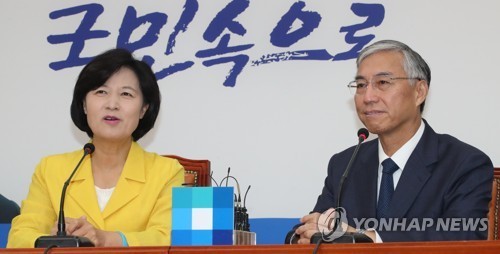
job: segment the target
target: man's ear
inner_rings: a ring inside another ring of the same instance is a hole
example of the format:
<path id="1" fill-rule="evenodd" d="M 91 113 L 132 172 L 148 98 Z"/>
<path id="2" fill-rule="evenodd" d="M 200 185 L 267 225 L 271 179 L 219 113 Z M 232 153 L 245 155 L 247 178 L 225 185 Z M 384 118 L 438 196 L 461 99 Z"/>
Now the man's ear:
<path id="1" fill-rule="evenodd" d="M 415 92 L 416 100 L 416 106 L 419 106 L 425 101 L 428 94 L 429 86 L 426 80 L 420 80 L 415 84 L 415 88 L 416 94 Z"/>

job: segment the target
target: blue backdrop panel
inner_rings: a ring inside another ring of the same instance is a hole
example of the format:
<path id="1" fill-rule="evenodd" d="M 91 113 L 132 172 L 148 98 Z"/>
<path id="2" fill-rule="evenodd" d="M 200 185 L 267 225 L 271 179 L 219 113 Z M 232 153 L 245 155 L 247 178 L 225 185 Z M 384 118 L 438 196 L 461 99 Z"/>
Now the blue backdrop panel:
<path id="1" fill-rule="evenodd" d="M 255 218 L 249 220 L 250 226 L 250 231 L 257 233 L 257 244 L 283 244 L 286 235 L 288 231 L 292 229 L 295 225 L 300 223 L 299 218 Z"/>

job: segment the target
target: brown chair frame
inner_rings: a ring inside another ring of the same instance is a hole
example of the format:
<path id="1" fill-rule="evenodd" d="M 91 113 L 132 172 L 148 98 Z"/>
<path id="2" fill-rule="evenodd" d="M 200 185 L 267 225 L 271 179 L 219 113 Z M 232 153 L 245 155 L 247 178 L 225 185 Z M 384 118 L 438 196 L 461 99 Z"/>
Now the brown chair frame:
<path id="1" fill-rule="evenodd" d="M 492 189 L 492 198 L 489 205 L 488 222 L 489 220 L 488 227 L 488 240 L 500 240 L 500 183 L 500 168 L 494 168 L 494 175 Z"/>
<path id="2" fill-rule="evenodd" d="M 201 160 L 189 159 L 176 155 L 164 155 L 162 156 L 172 158 L 178 160 L 180 164 L 184 167 L 185 171 L 185 181 L 184 185 L 196 187 L 197 186 L 211 186 L 210 167 L 210 160 Z"/>

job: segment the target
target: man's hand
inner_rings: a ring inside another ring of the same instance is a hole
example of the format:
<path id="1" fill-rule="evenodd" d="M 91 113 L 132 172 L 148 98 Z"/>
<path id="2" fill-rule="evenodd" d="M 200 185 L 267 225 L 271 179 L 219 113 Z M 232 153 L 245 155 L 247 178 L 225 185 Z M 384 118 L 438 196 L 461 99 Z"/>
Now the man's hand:
<path id="1" fill-rule="evenodd" d="M 301 218 L 300 222 L 305 224 L 296 229 L 295 233 L 300 236 L 300 238 L 297 243 L 302 244 L 308 244 L 310 243 L 310 239 L 315 233 L 319 232 L 318 227 L 318 220 L 321 214 L 316 212 L 317 213 L 312 213 Z"/>
<path id="2" fill-rule="evenodd" d="M 305 224 L 296 229 L 295 234 L 300 235 L 300 239 L 296 243 L 303 244 L 309 244 L 311 238 L 315 233 L 320 232 L 328 232 L 332 231 L 335 227 L 335 217 L 330 217 L 335 214 L 335 208 L 331 208 L 321 214 L 316 212 L 317 213 L 312 213 L 301 218 L 300 222 Z M 341 227 L 343 232 L 356 232 L 355 228 L 350 226 L 344 222 L 342 222 Z M 365 231 L 365 234 L 369 237 L 375 242 L 376 235 L 374 231 Z"/>

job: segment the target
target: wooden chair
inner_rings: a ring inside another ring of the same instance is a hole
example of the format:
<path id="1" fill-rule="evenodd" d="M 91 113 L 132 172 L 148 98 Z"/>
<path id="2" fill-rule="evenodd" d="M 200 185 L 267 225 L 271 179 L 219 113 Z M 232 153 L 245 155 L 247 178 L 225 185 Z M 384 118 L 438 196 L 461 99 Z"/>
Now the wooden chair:
<path id="1" fill-rule="evenodd" d="M 196 187 L 197 186 L 211 186 L 210 167 L 210 160 L 197 160 L 184 158 L 176 155 L 164 155 L 162 156 L 172 158 L 178 160 L 180 164 L 184 167 L 185 171 L 185 181 L 184 185 Z"/>
<path id="2" fill-rule="evenodd" d="M 488 218 L 489 222 L 488 229 L 488 240 L 500 240 L 500 183 L 500 168 L 494 168 L 494 176 L 492 190 L 492 200 L 490 201 L 489 208 Z"/>

